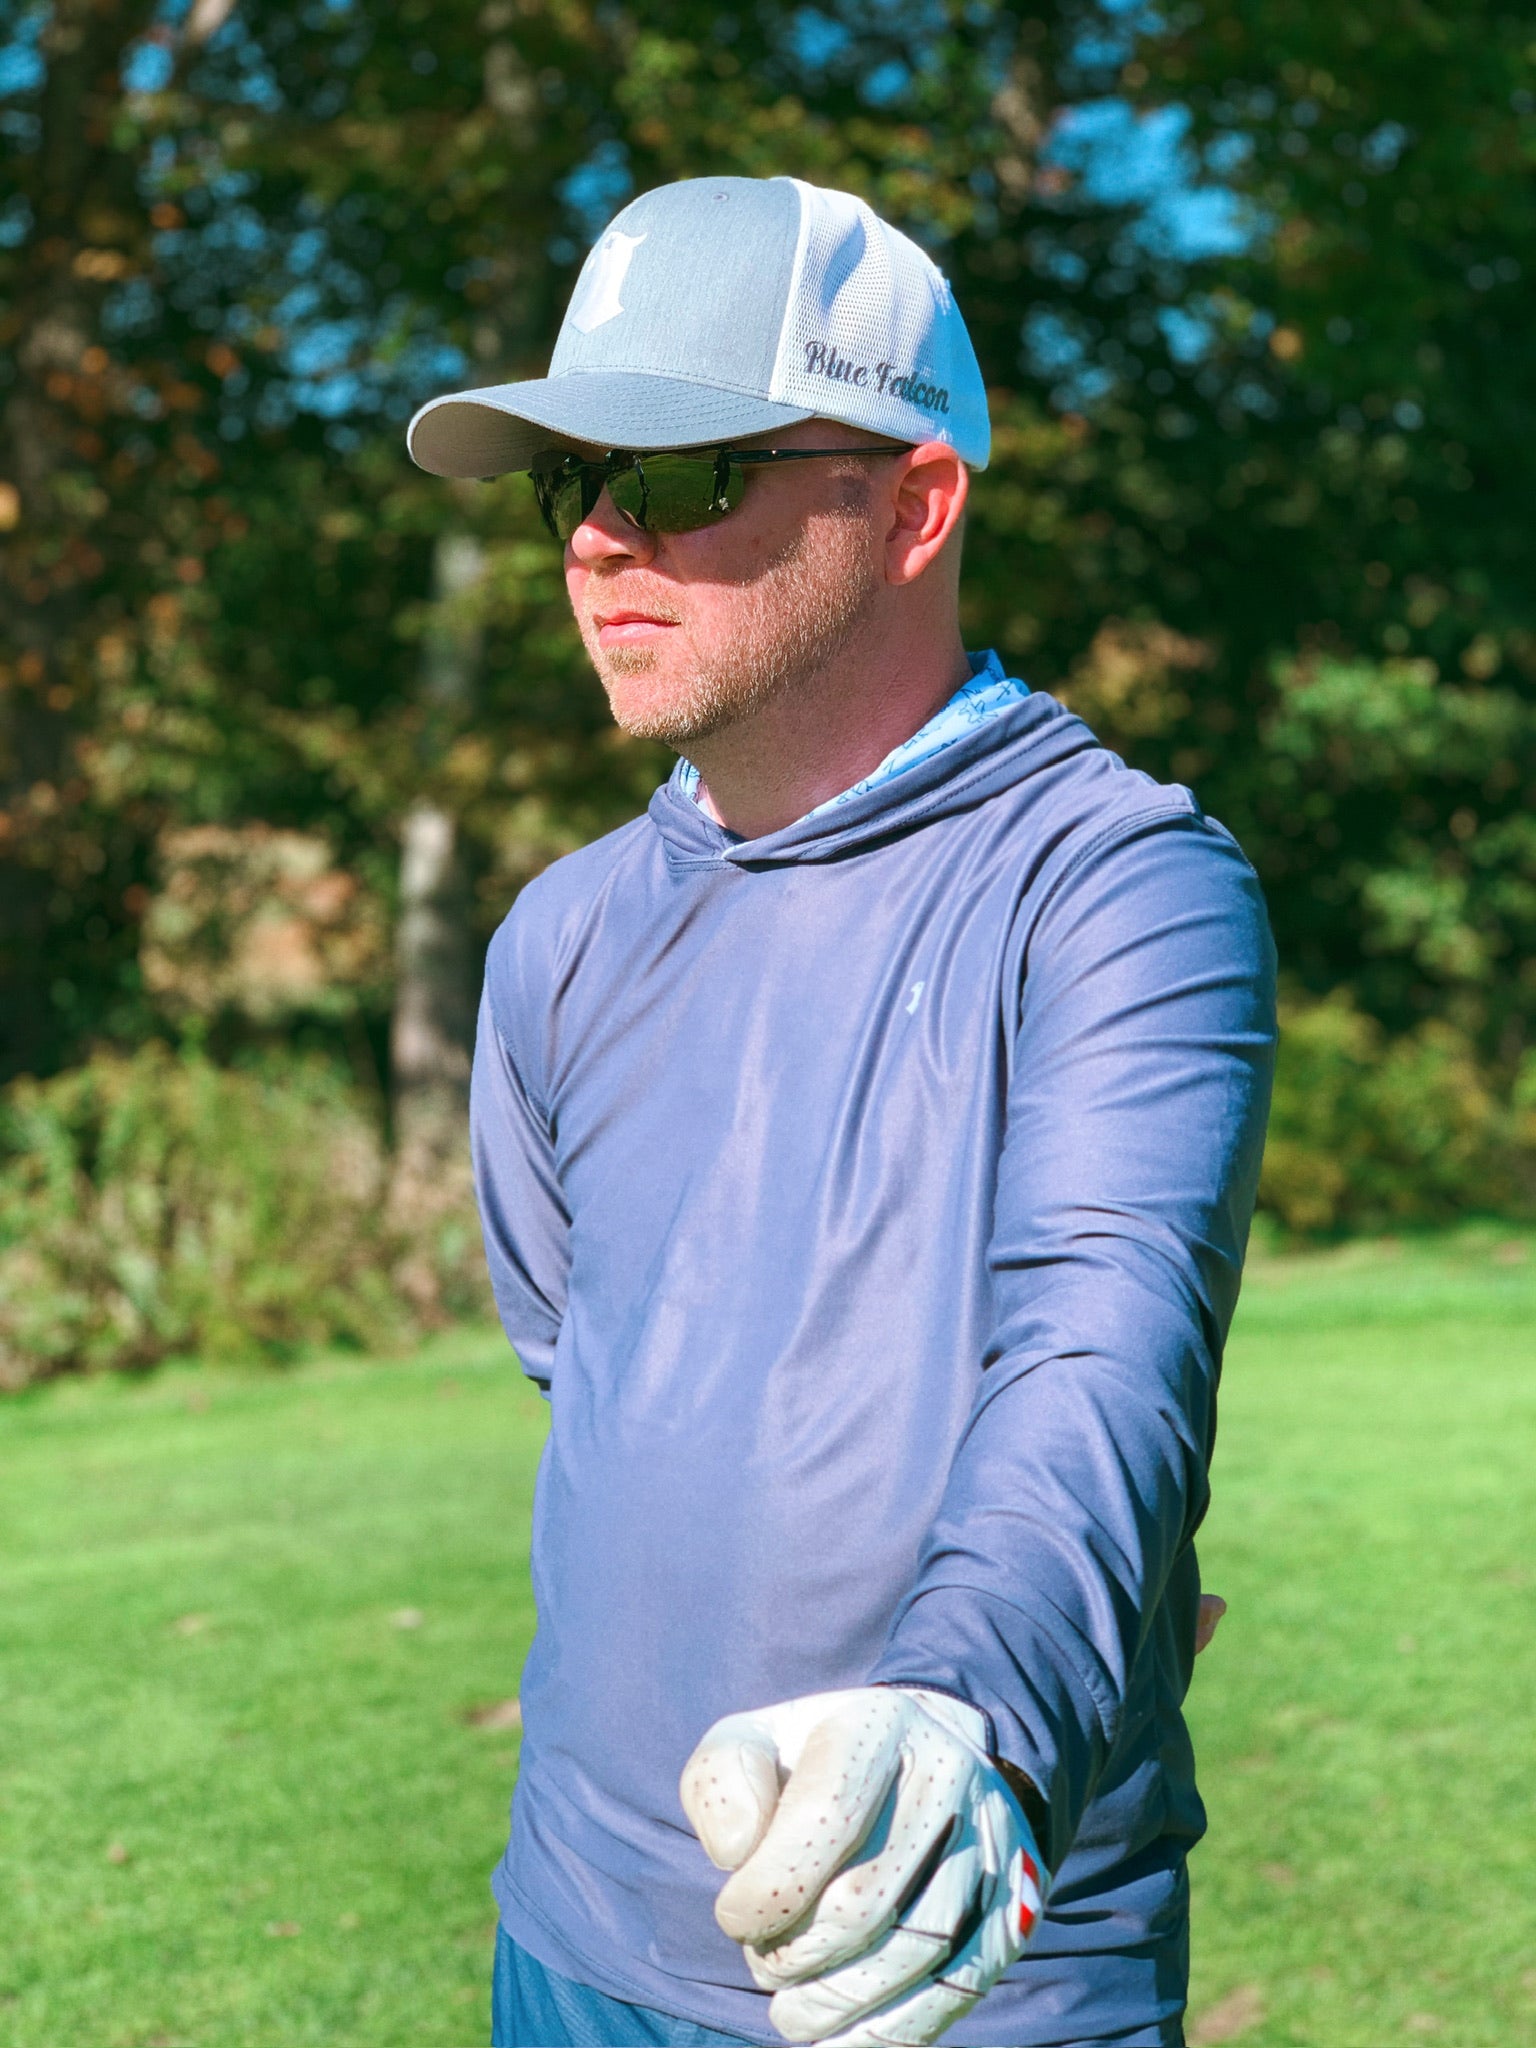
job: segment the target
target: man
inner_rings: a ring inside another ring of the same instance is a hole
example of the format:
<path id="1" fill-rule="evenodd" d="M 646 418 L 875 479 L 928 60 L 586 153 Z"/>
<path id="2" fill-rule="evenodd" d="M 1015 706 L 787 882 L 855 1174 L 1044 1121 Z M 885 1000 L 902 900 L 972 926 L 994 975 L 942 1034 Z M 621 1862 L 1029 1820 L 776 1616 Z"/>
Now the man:
<path id="1" fill-rule="evenodd" d="M 1257 884 L 1233 841 L 1188 794 L 1129 771 L 1058 704 L 961 647 L 956 601 L 968 473 L 988 459 L 985 392 L 960 315 L 929 260 L 857 200 L 787 180 L 700 179 L 648 193 L 620 214 L 583 269 L 547 378 L 434 401 L 411 424 L 416 461 L 450 476 L 531 470 L 587 648 L 622 727 L 669 742 L 683 758 L 643 818 L 557 864 L 524 890 L 491 947 L 476 1059 L 472 1133 L 489 1262 L 508 1336 L 553 1405 L 533 1528 L 539 1629 L 523 1680 L 525 1735 L 510 1847 L 494 1881 L 501 1912 L 494 2039 L 502 2042 L 909 2042 L 1178 2043 L 1187 1977 L 1187 1852 L 1204 1827 L 1182 1715 L 1201 1597 L 1191 1538 L 1205 1506 L 1220 1350 L 1235 1302 L 1261 1147 L 1273 1040 L 1271 948 Z"/>

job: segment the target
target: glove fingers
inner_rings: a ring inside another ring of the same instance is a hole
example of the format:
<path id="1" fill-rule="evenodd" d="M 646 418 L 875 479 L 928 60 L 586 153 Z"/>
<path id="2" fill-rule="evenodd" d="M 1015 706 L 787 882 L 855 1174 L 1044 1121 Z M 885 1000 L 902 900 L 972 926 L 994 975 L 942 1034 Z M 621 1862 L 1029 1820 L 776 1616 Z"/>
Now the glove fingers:
<path id="1" fill-rule="evenodd" d="M 963 1944 L 936 1975 L 936 1981 L 952 1991 L 974 1998 L 987 1992 L 1005 1970 L 1020 1958 L 1039 1913 L 1027 1904 L 1040 1896 L 1026 1880 L 1017 1859 L 1007 1876 L 990 1880 L 984 1887 L 975 1921 Z M 1021 1900 L 1028 1927 L 1021 1918 Z"/>
<path id="2" fill-rule="evenodd" d="M 897 1697 L 872 1690 L 855 1693 L 810 1730 L 760 1844 L 722 1889 L 715 1907 L 718 1924 L 734 1939 L 764 1947 L 812 1911 L 824 1885 L 862 1843 L 878 1817 L 900 1764 L 900 1733 L 905 1705 Z"/>
<path id="3" fill-rule="evenodd" d="M 779 1991 L 770 2008 L 771 2022 L 790 2039 L 818 2039 L 885 2005 L 900 1993 L 943 1970 L 962 1930 L 971 1921 L 977 1891 L 985 1876 L 975 1841 L 969 1841 L 944 1860 L 930 1881 L 897 1924 L 865 1954 L 806 1983 Z"/>
<path id="4" fill-rule="evenodd" d="M 979 1994 L 961 1991 L 941 1981 L 926 1983 L 903 2000 L 863 2017 L 841 2032 L 823 2037 L 817 2048 L 908 2048 L 937 2041 L 938 2037 L 979 2002 Z"/>
<path id="5" fill-rule="evenodd" d="M 965 1852 L 968 1868 L 962 1911 L 949 1919 L 954 1892 L 941 1900 L 938 1891 L 950 1859 L 887 1940 L 893 1942 L 913 1927 L 950 1929 L 938 1955 L 910 1990 L 895 1981 L 894 1970 L 877 2007 L 852 2003 L 859 1965 L 775 1996 L 769 2018 L 792 2039 L 818 2039 L 822 2048 L 899 2048 L 930 2042 L 975 2005 L 1022 1952 L 1044 1906 L 1039 1871 L 1028 1851 L 1015 1846 L 1005 1872 L 996 1870 L 996 1823 L 1006 1817 L 1006 1808 L 994 1813 L 985 1800 L 979 1810 L 977 1840 Z M 944 1961 L 962 1921 L 969 1921 L 969 1931 L 958 1951 Z M 823 2033 L 814 2036 L 800 2029 L 814 2017 L 823 2019 Z M 825 2030 L 839 2003 L 844 2009 L 834 2020 L 840 2031 Z M 866 1960 L 873 1965 L 884 1954 L 884 1944 Z"/>
<path id="6" fill-rule="evenodd" d="M 898 1927 L 885 1937 L 877 1951 L 830 1976 L 777 1992 L 769 2007 L 770 2022 L 788 2041 L 821 2042 L 869 2013 L 880 2010 L 901 1993 L 932 1978 L 933 1969 L 941 1966 L 947 1944 L 937 1937 L 916 1935 Z"/>
<path id="7" fill-rule="evenodd" d="M 929 1882 L 942 1857 L 959 1843 L 969 1761 L 942 1730 L 920 1724 L 906 1731 L 895 1798 L 887 1801 L 858 1854 L 825 1884 L 810 1921 L 774 1947 L 764 1960 L 769 1972 L 758 1981 L 788 1984 L 817 1976 L 868 1950 L 898 1917 L 910 1924 L 911 1914 L 903 1909 Z"/>
<path id="8" fill-rule="evenodd" d="M 959 1953 L 905 1995 L 860 2016 L 842 2032 L 824 2037 L 818 2048 L 905 2048 L 934 2041 L 951 2025 L 974 2006 L 1021 1951 L 1023 1942 L 1014 1940 L 1007 1929 L 1010 1916 L 993 1910 L 998 1888 L 994 1883 L 980 1903 L 979 1923 Z M 770 2007 L 770 2018 L 774 2015 L 777 1999 Z"/>
<path id="9" fill-rule="evenodd" d="M 758 1955 L 757 1982 L 778 1989 L 824 1975 L 874 1951 L 894 1925 L 951 1938 L 965 1914 L 965 1906 L 984 1874 L 976 1843 L 958 1817 L 953 1817 L 915 1870 L 907 1870 L 892 1886 L 867 1886 L 860 1895 L 853 1891 L 868 1866 L 854 1864 L 828 1883 L 810 1924 Z M 871 1911 L 861 1913 L 867 1897 Z"/>
<path id="10" fill-rule="evenodd" d="M 862 1856 L 844 1868 L 826 1886 L 809 1923 L 761 1954 L 762 1971 L 753 1970 L 760 1984 L 780 1987 L 820 1976 L 869 1951 L 895 1922 L 948 1933 L 954 1923 L 945 1926 L 937 1901 L 942 1883 L 953 1883 L 965 1847 L 972 1891 L 982 1875 L 982 1863 L 959 1815 L 925 1815 L 926 1827 L 902 1840 L 893 1828 L 886 1842 L 872 1858 Z"/>
<path id="11" fill-rule="evenodd" d="M 746 1861 L 765 1836 L 779 1799 L 780 1781 L 776 1749 L 770 1735 L 752 1715 L 737 1715 L 721 1720 L 708 1732 L 685 1765 L 680 1784 L 680 1796 L 685 1813 L 707 1854 L 716 1867 L 733 1871 Z"/>

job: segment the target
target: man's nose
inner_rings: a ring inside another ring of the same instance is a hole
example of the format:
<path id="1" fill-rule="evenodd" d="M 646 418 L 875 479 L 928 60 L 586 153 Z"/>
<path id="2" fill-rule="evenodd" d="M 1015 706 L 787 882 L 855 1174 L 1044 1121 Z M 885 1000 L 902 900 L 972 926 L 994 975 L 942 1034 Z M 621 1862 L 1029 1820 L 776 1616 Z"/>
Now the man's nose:
<path id="1" fill-rule="evenodd" d="M 594 566 L 600 562 L 627 559 L 640 563 L 649 563 L 655 554 L 654 537 L 615 508 L 609 491 L 605 488 L 597 502 L 574 531 L 567 545 L 575 560 L 584 566 Z"/>

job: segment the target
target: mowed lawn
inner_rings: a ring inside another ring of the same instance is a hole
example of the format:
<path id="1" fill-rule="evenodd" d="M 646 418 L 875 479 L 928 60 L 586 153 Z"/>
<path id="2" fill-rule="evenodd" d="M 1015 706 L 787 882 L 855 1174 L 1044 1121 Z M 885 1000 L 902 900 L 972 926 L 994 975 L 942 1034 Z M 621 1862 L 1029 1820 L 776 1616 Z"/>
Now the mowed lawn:
<path id="1" fill-rule="evenodd" d="M 1536 2041 L 1536 1244 L 1473 1231 L 1440 1246 L 1353 1248 L 1324 1259 L 1256 1263 L 1250 1272 L 1223 1382 L 1213 1508 L 1200 1544 L 1205 1583 L 1232 1603 L 1215 1643 L 1198 1665 L 1189 1703 L 1212 1830 L 1194 1861 L 1193 2043 L 1299 2044 L 1299 2048 L 1391 2048 L 1421 2039 L 1456 2048 L 1516 2048 Z"/>
<path id="2" fill-rule="evenodd" d="M 320 1362 L 283 1374 L 168 1371 L 143 1384 L 68 1384 L 0 1403 L 0 2043 L 464 2044 L 485 2040 L 493 1915 L 485 1878 L 500 1849 L 518 1748 L 509 1710 L 533 1624 L 526 1535 L 543 1412 L 496 1336 L 447 1338 L 407 1363 Z M 1195 1862 L 1195 1978 L 1190 2042 L 1378 2048 L 1421 2038 L 1466 2048 L 1536 2041 L 1536 1247 L 1489 1230 L 1435 1242 L 1255 1264 L 1228 1359 L 1213 1511 L 1201 1544 L 1207 1580 L 1232 1606 L 1190 1702 L 1213 1829 Z"/>

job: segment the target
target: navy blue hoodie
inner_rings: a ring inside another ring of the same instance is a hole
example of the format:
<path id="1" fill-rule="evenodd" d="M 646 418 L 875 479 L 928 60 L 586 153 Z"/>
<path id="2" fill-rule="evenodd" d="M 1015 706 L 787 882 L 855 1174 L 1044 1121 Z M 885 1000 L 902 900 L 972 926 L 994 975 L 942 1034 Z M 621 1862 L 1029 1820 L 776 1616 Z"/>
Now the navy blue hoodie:
<path id="1" fill-rule="evenodd" d="M 719 1715 L 833 1687 L 906 1681 L 959 1693 L 989 1715 L 996 1744 L 1043 1792 L 1056 1891 L 1031 1951 L 947 2038 L 961 2044 L 1176 2043 L 1187 1978 L 1187 1853 L 1204 1828 L 1181 1703 L 1190 1675 L 1200 1580 L 1191 1540 L 1206 1506 L 1220 1354 L 1235 1303 L 1261 1152 L 1274 1042 L 1272 949 L 1258 883 L 1233 840 L 1186 792 L 1129 770 L 1056 701 L 1038 693 L 899 777 L 757 840 L 736 839 L 669 781 L 640 819 L 556 864 L 525 889 L 491 945 L 476 1060 L 472 1128 L 488 1259 L 507 1335 L 553 1405 L 534 1509 L 533 1572 L 540 1624 L 522 1683 L 524 1738 L 510 1845 L 494 1884 L 507 1931 L 548 1966 L 611 1995 L 768 2042 L 767 2001 L 711 1913 L 721 1880 L 686 1825 L 676 1790 L 683 1761 Z"/>

